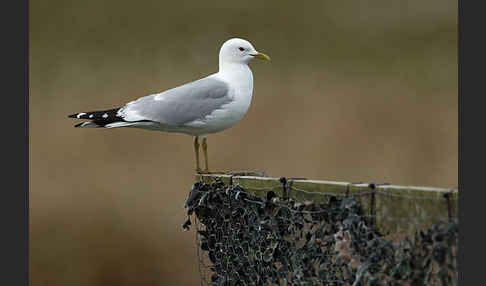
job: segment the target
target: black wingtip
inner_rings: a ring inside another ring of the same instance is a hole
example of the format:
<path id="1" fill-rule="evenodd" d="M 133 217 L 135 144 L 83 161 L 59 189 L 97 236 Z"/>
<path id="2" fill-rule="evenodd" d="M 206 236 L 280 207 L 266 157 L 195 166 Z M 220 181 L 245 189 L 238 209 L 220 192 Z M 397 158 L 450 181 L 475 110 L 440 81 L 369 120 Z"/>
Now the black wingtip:
<path id="1" fill-rule="evenodd" d="M 68 115 L 68 118 L 76 118 L 78 114 L 77 112 L 76 114 L 74 114 Z"/>

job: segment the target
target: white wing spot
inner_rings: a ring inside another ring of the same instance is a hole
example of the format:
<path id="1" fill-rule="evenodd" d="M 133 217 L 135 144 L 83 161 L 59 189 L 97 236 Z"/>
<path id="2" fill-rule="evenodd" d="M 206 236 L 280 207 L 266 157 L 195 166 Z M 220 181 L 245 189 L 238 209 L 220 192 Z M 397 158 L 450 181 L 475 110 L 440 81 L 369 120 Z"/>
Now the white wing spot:
<path id="1" fill-rule="evenodd" d="M 154 98 L 155 101 L 162 101 L 166 100 L 166 97 L 162 94 L 157 94 Z"/>
<path id="2" fill-rule="evenodd" d="M 83 113 L 78 113 L 77 118 L 80 118 L 82 116 L 86 114 L 87 113 L 81 112 Z"/>
<path id="3" fill-rule="evenodd" d="M 91 114 L 90 113 L 89 118 L 93 118 L 93 116 L 95 115 Z"/>
<path id="4" fill-rule="evenodd" d="M 105 112 L 102 116 L 103 118 L 107 118 L 108 116 L 107 112 L 106 114 Z"/>

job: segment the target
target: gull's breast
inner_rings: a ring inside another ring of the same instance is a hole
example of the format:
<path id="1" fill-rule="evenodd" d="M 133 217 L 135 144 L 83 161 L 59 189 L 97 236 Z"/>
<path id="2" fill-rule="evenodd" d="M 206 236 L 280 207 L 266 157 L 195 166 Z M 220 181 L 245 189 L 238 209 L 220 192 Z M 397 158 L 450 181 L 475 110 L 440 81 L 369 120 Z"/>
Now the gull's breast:
<path id="1" fill-rule="evenodd" d="M 250 70 L 248 69 L 249 73 L 245 75 L 239 75 L 238 79 L 223 79 L 227 81 L 230 86 L 229 96 L 233 99 L 228 103 L 223 105 L 206 116 L 203 119 L 190 122 L 186 125 L 196 129 L 193 133 L 203 134 L 216 133 L 231 127 L 241 120 L 247 112 L 250 106 L 252 97 L 253 87 L 253 78 Z"/>

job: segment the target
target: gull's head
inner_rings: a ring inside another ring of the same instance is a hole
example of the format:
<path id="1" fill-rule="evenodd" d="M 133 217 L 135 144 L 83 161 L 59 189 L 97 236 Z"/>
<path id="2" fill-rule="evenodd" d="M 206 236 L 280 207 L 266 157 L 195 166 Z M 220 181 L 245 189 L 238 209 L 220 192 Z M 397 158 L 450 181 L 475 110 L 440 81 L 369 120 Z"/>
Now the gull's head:
<path id="1" fill-rule="evenodd" d="M 251 59 L 256 58 L 266 60 L 270 60 L 270 58 L 266 55 L 257 51 L 250 42 L 243 39 L 237 38 L 233 38 L 226 41 L 222 46 L 220 50 L 219 57 L 220 65 L 223 63 L 234 63 L 247 64 Z"/>

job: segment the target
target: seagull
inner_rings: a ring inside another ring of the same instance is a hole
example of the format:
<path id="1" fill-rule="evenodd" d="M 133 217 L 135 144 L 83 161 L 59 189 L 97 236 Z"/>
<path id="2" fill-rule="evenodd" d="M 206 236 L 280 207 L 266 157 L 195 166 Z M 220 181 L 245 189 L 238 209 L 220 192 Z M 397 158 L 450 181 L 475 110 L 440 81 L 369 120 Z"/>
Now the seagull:
<path id="1" fill-rule="evenodd" d="M 194 136 L 194 149 L 196 161 L 196 173 L 210 173 L 207 152 L 207 138 L 209 134 L 220 132 L 231 127 L 242 119 L 248 110 L 251 102 L 253 90 L 253 75 L 248 63 L 255 58 L 270 61 L 270 57 L 263 53 L 257 51 L 249 41 L 238 38 L 232 38 L 223 43 L 219 52 L 219 71 L 208 76 L 162 92 L 142 97 L 128 103 L 121 107 L 106 110 L 76 113 L 68 116 L 69 118 L 86 119 L 90 120 L 74 125 L 78 128 L 110 128 L 127 127 L 158 131 L 182 133 Z M 205 169 L 201 171 L 199 156 L 199 137 L 202 138 L 202 146 L 205 162 Z"/>

